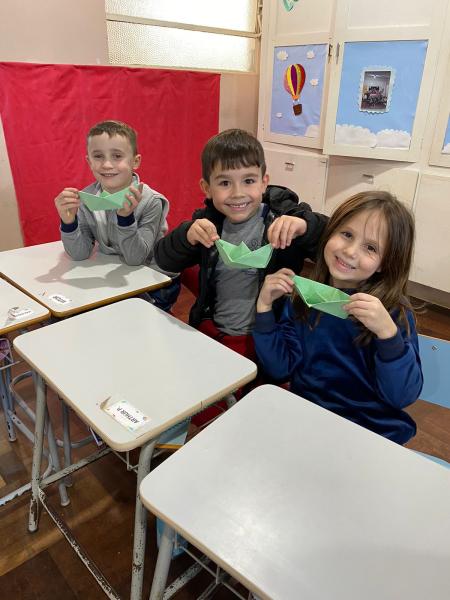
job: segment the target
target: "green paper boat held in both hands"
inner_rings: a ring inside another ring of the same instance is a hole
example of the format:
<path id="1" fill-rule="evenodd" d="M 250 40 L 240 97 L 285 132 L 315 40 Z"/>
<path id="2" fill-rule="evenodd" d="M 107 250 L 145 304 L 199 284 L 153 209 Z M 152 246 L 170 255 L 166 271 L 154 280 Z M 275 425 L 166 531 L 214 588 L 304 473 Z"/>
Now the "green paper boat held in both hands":
<path id="1" fill-rule="evenodd" d="M 262 269 L 266 267 L 272 255 L 273 248 L 269 243 L 252 252 L 243 241 L 237 246 L 223 240 L 217 240 L 215 243 L 222 261 L 228 266 L 232 268 L 242 269 L 253 268 Z"/>
<path id="2" fill-rule="evenodd" d="M 348 317 L 348 313 L 341 307 L 348 303 L 350 296 L 339 289 L 298 276 L 294 276 L 293 279 L 295 287 L 301 297 L 309 308 L 313 308 L 340 318 L 344 319 Z"/>
<path id="3" fill-rule="evenodd" d="M 80 191 L 79 194 L 80 199 L 91 211 L 108 210 L 116 210 L 121 209 L 126 201 L 129 202 L 125 196 L 130 192 L 128 187 L 113 194 L 104 191 L 99 195 L 92 194 Z"/>

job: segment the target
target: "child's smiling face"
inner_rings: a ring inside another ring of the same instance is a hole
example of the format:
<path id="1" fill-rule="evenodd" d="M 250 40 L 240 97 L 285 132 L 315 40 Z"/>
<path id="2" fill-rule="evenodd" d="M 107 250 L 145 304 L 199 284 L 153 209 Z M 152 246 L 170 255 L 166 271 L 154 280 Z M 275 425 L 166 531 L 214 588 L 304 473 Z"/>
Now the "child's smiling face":
<path id="1" fill-rule="evenodd" d="M 378 211 L 369 211 L 365 210 L 357 214 L 340 226 L 331 236 L 325 246 L 324 257 L 330 273 L 331 285 L 338 288 L 356 288 L 372 276 L 375 272 L 379 272 L 387 239 L 387 228 L 384 216 Z"/>
<path id="2" fill-rule="evenodd" d="M 268 183 L 268 174 L 262 175 L 261 168 L 257 166 L 243 167 L 225 170 L 219 164 L 213 169 L 209 181 L 201 180 L 201 187 L 207 197 L 211 198 L 216 209 L 223 214 L 233 223 L 245 222 L 257 212 Z"/>
<path id="3" fill-rule="evenodd" d="M 126 137 L 119 135 L 114 135 L 110 137 L 106 132 L 89 138 L 87 150 L 87 160 L 93 174 L 104 190 L 110 193 L 114 193 L 128 187 L 132 182 L 132 178 L 133 170 L 139 167 L 141 159 L 140 154 L 134 155 L 130 142 Z"/>

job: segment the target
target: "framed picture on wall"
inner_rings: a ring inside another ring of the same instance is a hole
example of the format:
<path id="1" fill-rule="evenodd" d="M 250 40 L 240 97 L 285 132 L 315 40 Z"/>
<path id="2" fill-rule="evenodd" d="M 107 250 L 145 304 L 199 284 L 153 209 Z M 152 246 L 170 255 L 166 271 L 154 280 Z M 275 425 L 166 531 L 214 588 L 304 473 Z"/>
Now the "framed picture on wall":
<path id="1" fill-rule="evenodd" d="M 377 68 L 371 67 L 369 68 L 364 68 L 361 73 L 359 95 L 359 110 L 363 111 L 380 113 L 389 111 L 389 109 L 395 77 L 395 70 L 391 68 Z"/>

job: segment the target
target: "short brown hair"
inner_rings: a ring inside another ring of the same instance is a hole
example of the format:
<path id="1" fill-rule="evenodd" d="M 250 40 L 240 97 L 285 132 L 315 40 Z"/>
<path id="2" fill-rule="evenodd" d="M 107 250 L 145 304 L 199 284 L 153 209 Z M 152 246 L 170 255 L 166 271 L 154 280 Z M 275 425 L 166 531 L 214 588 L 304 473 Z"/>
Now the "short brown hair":
<path id="1" fill-rule="evenodd" d="M 87 135 L 87 143 L 90 138 L 105 133 L 110 137 L 117 135 L 124 137 L 129 140 L 134 156 L 138 154 L 137 147 L 137 132 L 131 127 L 123 122 L 112 120 L 108 120 L 97 123 L 90 129 Z"/>
<path id="2" fill-rule="evenodd" d="M 256 166 L 260 168 L 263 177 L 266 171 L 266 165 L 264 151 L 260 142 L 251 134 L 246 131 L 239 129 L 228 129 L 216 135 L 209 139 L 204 148 L 201 156 L 202 166 L 202 178 L 209 183 L 211 174 L 214 168 L 219 165 L 225 170 Z"/>

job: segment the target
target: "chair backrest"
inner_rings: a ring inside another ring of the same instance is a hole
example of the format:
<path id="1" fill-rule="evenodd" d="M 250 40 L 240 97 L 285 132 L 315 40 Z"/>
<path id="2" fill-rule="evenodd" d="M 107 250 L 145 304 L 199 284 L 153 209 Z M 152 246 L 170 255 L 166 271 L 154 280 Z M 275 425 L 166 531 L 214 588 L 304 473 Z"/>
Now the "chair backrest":
<path id="1" fill-rule="evenodd" d="M 450 342 L 441 339 L 419 335 L 419 349 L 424 379 L 424 384 L 420 399 L 448 408 L 450 408 Z"/>

